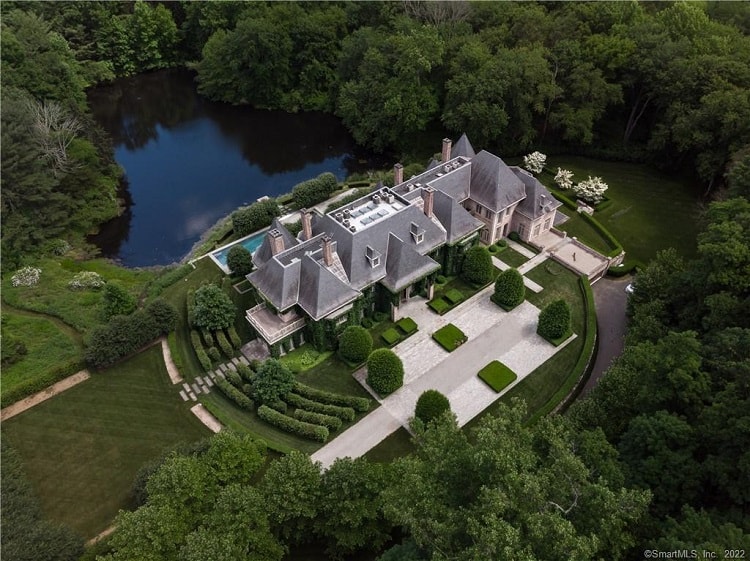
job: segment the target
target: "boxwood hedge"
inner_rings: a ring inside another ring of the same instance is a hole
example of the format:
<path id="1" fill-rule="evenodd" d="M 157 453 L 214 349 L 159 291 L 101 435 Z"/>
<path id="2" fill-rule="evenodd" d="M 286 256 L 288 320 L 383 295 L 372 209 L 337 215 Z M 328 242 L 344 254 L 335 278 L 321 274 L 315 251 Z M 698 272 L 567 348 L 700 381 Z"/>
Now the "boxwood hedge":
<path id="1" fill-rule="evenodd" d="M 365 412 L 369 410 L 371 406 L 371 401 L 366 398 L 338 394 L 325 391 L 310 387 L 299 382 L 295 382 L 294 393 L 311 400 L 326 404 L 329 404 L 350 407 L 359 412 Z"/>
<path id="2" fill-rule="evenodd" d="M 337 417 L 313 412 L 300 409 L 296 409 L 294 413 L 294 418 L 301 421 L 323 426 L 327 427 L 330 431 L 336 431 L 340 429 L 342 425 L 342 420 Z"/>
<path id="3" fill-rule="evenodd" d="M 215 384 L 226 397 L 237 404 L 241 408 L 247 410 L 252 410 L 254 406 L 253 401 L 241 391 L 233 386 L 231 383 L 219 377 L 216 377 Z"/>
<path id="4" fill-rule="evenodd" d="M 309 411 L 338 417 L 346 422 L 350 422 L 354 419 L 355 415 L 354 409 L 350 407 L 345 407 L 321 403 L 303 397 L 294 393 L 288 393 L 285 399 L 292 406 Z"/>
<path id="5" fill-rule="evenodd" d="M 324 426 L 301 421 L 279 412 L 265 405 L 261 405 L 257 411 L 258 415 L 261 419 L 274 426 L 292 434 L 325 443 L 329 435 L 329 430 Z"/>

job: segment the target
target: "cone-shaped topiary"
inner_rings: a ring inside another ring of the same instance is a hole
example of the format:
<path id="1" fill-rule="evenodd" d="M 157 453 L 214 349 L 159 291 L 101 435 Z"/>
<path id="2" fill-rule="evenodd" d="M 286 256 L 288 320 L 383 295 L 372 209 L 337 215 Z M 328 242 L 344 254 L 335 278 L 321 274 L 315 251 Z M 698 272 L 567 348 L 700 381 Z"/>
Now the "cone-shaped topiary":
<path id="1" fill-rule="evenodd" d="M 494 294 L 494 301 L 498 304 L 506 308 L 513 308 L 520 304 L 525 299 L 525 288 L 522 275 L 514 268 L 510 268 L 500 273 L 495 283 Z"/>
<path id="2" fill-rule="evenodd" d="M 386 395 L 391 393 L 402 386 L 404 373 L 402 361 L 395 353 L 388 349 L 377 349 L 370 354 L 367 361 L 368 375 L 367 382 L 379 395 Z"/>
<path id="3" fill-rule="evenodd" d="M 559 339 L 569 332 L 571 327 L 571 315 L 570 308 L 566 301 L 562 300 L 555 300 L 548 305 L 539 313 L 539 321 L 537 331 L 538 334 L 548 339 Z"/>
<path id="4" fill-rule="evenodd" d="M 467 281 L 479 285 L 487 284 L 492 279 L 493 267 L 490 253 L 485 247 L 475 246 L 466 251 L 463 262 L 461 276 Z"/>
<path id="5" fill-rule="evenodd" d="M 450 403 L 447 397 L 438 391 L 432 389 L 423 392 L 416 403 L 415 412 L 415 417 L 421 420 L 422 422 L 427 423 L 441 416 L 446 411 L 450 411 Z"/>
<path id="6" fill-rule="evenodd" d="M 344 330 L 339 339 L 339 352 L 342 357 L 350 362 L 358 364 L 364 361 L 368 356 L 372 349 L 373 341 L 369 332 L 361 326 L 349 326 Z"/>

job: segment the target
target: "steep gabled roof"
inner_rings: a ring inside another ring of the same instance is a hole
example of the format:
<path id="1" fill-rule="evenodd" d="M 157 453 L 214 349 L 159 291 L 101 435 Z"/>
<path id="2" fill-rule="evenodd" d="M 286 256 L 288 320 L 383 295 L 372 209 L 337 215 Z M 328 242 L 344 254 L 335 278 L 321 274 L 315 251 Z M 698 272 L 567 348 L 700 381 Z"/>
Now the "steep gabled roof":
<path id="1" fill-rule="evenodd" d="M 480 229 L 485 223 L 475 218 L 451 197 L 441 191 L 436 191 L 434 195 L 433 211 L 436 217 L 447 231 L 447 243 L 451 244 Z"/>
<path id="2" fill-rule="evenodd" d="M 278 310 L 283 311 L 297 303 L 300 284 L 300 259 L 295 259 L 285 266 L 278 259 L 269 259 L 265 264 L 254 271 L 247 276 L 248 280 L 256 287 L 263 296 L 273 304 Z"/>
<path id="3" fill-rule="evenodd" d="M 309 254 L 302 257 L 300 276 L 300 286 L 298 303 L 314 320 L 318 320 L 359 297 L 360 293 L 352 289 L 321 263 Z"/>
<path id="4" fill-rule="evenodd" d="M 557 201 L 551 194 L 538 180 L 525 170 L 515 166 L 510 168 L 525 185 L 526 197 L 517 207 L 516 211 L 531 219 L 537 218 L 561 206 L 561 202 Z"/>
<path id="5" fill-rule="evenodd" d="M 525 197 L 525 185 L 500 158 L 482 149 L 471 161 L 471 175 L 470 198 L 495 212 L 505 208 L 512 204 L 516 203 Z"/>
<path id="6" fill-rule="evenodd" d="M 476 154 L 466 134 L 467 133 L 463 133 L 452 149 L 451 152 L 452 157 L 462 156 L 466 158 L 473 158 Z"/>
<path id="7" fill-rule="evenodd" d="M 268 261 L 272 256 L 272 252 L 268 232 L 269 232 L 275 229 L 279 231 L 284 242 L 284 246 L 285 250 L 295 246 L 299 243 L 298 241 L 276 217 L 272 223 L 261 244 L 253 254 L 252 258 L 255 266 L 259 267 Z"/>
<path id="8" fill-rule="evenodd" d="M 434 158 L 430 160 L 425 169 L 425 171 L 428 171 L 433 169 L 439 166 L 440 162 Z"/>
<path id="9" fill-rule="evenodd" d="M 429 257 L 418 253 L 413 246 L 403 241 L 391 233 L 388 240 L 388 247 L 386 257 L 386 265 L 387 273 L 381 283 L 392 292 L 396 293 L 419 279 L 440 268 L 440 264 Z"/>

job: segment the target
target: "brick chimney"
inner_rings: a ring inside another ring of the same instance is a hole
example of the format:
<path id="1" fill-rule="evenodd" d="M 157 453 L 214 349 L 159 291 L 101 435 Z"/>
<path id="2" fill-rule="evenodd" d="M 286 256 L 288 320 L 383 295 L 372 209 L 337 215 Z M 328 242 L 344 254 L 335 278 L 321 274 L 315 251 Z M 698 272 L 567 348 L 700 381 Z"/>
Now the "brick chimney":
<path id="1" fill-rule="evenodd" d="M 452 141 L 448 138 L 444 138 L 442 142 L 442 149 L 441 162 L 448 162 L 451 158 Z"/>
<path id="2" fill-rule="evenodd" d="M 422 197 L 424 201 L 423 209 L 425 214 L 428 218 L 432 218 L 433 214 L 434 188 L 428 186 L 422 190 Z"/>
<path id="3" fill-rule="evenodd" d="M 272 255 L 276 255 L 283 251 L 284 251 L 284 240 L 281 233 L 278 229 L 273 229 L 268 231 L 268 236 L 270 244 Z"/>
<path id="4" fill-rule="evenodd" d="M 331 236 L 325 235 L 322 239 L 321 247 L 322 247 L 324 265 L 328 266 L 333 266 L 333 242 Z"/>
<path id="5" fill-rule="evenodd" d="M 398 185 L 402 183 L 403 183 L 403 165 L 399 163 L 398 163 L 394 165 L 394 185 Z"/>
<path id="6" fill-rule="evenodd" d="M 303 236 L 303 240 L 309 240 L 312 236 L 312 227 L 311 214 L 308 210 L 303 208 L 300 212 L 301 216 L 302 230 Z"/>

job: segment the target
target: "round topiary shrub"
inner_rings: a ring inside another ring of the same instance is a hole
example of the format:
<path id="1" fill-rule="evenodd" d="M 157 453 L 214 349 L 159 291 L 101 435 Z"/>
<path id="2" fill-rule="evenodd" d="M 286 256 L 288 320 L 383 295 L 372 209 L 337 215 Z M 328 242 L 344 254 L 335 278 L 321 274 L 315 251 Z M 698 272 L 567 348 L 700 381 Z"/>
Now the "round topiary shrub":
<path id="1" fill-rule="evenodd" d="M 482 285 L 488 283 L 492 279 L 493 267 L 490 252 L 484 247 L 478 246 L 474 246 L 467 251 L 464 257 L 461 274 L 462 278 L 468 282 L 478 285 Z"/>
<path id="2" fill-rule="evenodd" d="M 548 339 L 558 339 L 562 337 L 570 331 L 571 321 L 571 315 L 570 308 L 566 301 L 561 299 L 552 302 L 548 305 L 540 312 L 537 333 L 542 336 Z"/>
<path id="3" fill-rule="evenodd" d="M 246 275 L 250 273 L 253 267 L 251 254 L 243 245 L 238 244 L 232 247 L 231 247 L 227 255 L 227 266 L 232 273 L 236 275 Z"/>
<path id="4" fill-rule="evenodd" d="M 368 356 L 372 349 L 373 341 L 369 332 L 361 326 L 349 326 L 343 332 L 339 338 L 339 352 L 342 358 L 350 362 L 358 364 L 364 361 Z"/>
<path id="5" fill-rule="evenodd" d="M 503 239 L 501 239 L 496 242 L 496 246 L 499 248 L 504 248 L 508 246 L 507 240 Z"/>
<path id="6" fill-rule="evenodd" d="M 436 280 L 435 282 L 438 284 L 444 284 L 447 282 L 447 278 L 445 276 L 441 275 L 437 275 Z"/>
<path id="7" fill-rule="evenodd" d="M 367 382 L 379 395 L 388 395 L 402 386 L 404 373 L 402 361 L 395 353 L 388 349 L 377 349 L 370 354 L 367 361 L 367 365 L 368 373 Z"/>
<path id="8" fill-rule="evenodd" d="M 493 244 L 488 247 L 488 251 L 492 254 L 494 254 L 498 252 L 499 248 L 496 244 Z"/>
<path id="9" fill-rule="evenodd" d="M 495 283 L 494 294 L 494 301 L 501 306 L 508 308 L 513 308 L 520 304 L 525 299 L 525 288 L 522 275 L 514 268 L 510 268 L 500 273 Z"/>
<path id="10" fill-rule="evenodd" d="M 427 423 L 441 416 L 446 411 L 450 411 L 450 403 L 447 397 L 438 391 L 433 389 L 423 392 L 416 403 L 415 412 L 415 417 L 421 420 L 422 422 Z"/>

